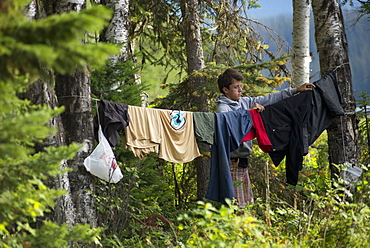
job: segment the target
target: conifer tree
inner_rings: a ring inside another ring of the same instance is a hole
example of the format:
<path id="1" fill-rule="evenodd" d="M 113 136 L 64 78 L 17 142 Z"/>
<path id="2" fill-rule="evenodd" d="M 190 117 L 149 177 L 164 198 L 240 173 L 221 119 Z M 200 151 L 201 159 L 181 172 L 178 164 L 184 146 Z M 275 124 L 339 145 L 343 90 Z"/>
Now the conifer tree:
<path id="1" fill-rule="evenodd" d="M 62 113 L 63 108 L 51 108 L 45 105 L 36 105 L 19 97 L 29 86 L 33 82 L 41 77 L 45 77 L 47 71 L 53 70 L 63 74 L 73 72 L 75 68 L 82 68 L 87 64 L 92 65 L 102 65 L 110 54 L 118 52 L 114 46 L 105 44 L 97 45 L 90 45 L 82 43 L 80 38 L 86 30 L 101 30 L 110 14 L 105 8 L 97 7 L 78 13 L 63 14 L 35 21 L 28 20 L 24 15 L 24 6 L 30 1 L 22 0 L 1 0 L 0 6 L 0 136 L 0 247 L 68 247 L 71 243 L 77 241 L 98 243 L 98 237 L 99 229 L 91 229 L 89 225 L 76 225 L 68 227 L 66 223 L 60 225 L 46 220 L 37 222 L 37 220 L 51 210 L 57 200 L 65 191 L 58 189 L 50 189 L 45 185 L 45 181 L 52 180 L 56 175 L 67 172 L 60 169 L 62 162 L 68 159 L 72 159 L 82 146 L 74 143 L 68 146 L 35 148 L 57 131 L 47 125 L 51 118 Z"/>

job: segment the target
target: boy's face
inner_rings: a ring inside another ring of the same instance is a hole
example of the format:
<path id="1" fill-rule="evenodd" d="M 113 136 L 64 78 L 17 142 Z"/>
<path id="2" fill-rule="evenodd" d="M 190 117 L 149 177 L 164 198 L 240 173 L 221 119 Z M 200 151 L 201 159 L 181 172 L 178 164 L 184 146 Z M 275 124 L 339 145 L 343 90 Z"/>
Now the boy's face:
<path id="1" fill-rule="evenodd" d="M 224 95 L 228 98 L 232 100 L 237 101 L 241 98 L 242 90 L 242 85 L 241 81 L 233 81 L 233 83 L 228 87 L 230 88 L 223 87 Z"/>

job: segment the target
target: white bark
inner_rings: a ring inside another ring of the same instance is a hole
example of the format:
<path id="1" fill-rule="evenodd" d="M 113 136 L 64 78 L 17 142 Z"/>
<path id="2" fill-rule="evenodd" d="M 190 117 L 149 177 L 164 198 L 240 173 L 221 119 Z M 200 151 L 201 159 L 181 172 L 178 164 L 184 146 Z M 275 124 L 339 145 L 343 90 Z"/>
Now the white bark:
<path id="1" fill-rule="evenodd" d="M 27 6 L 25 16 L 29 19 L 31 20 L 36 18 L 36 12 L 37 10 L 36 5 L 34 1 L 33 1 Z"/>
<path id="2" fill-rule="evenodd" d="M 91 96 L 90 87 L 90 79 L 88 75 L 81 71 L 77 71 L 72 75 L 65 75 L 55 74 L 55 90 L 60 106 L 65 106 L 65 112 L 61 115 L 64 131 L 61 135 L 64 139 L 64 145 L 68 145 L 72 143 L 82 143 L 90 139 L 90 148 L 92 148 L 93 140 L 92 110 L 90 96 Z M 90 193 L 94 191 L 94 178 L 86 170 L 83 165 L 84 158 L 87 157 L 89 151 L 80 151 L 73 160 L 66 161 L 62 166 L 67 166 L 73 170 L 64 175 L 59 176 L 56 180 L 56 186 L 68 191 L 68 194 L 59 199 L 56 210 L 56 218 L 59 223 L 65 222 L 70 226 L 80 223 L 85 224 L 90 224 L 91 227 L 96 227 L 96 215 L 93 195 Z M 67 13 L 71 11 L 80 12 L 86 5 L 86 0 L 60 0 L 55 2 L 54 10 L 56 14 Z"/>
<path id="3" fill-rule="evenodd" d="M 58 175 L 55 180 L 55 184 L 57 189 L 63 189 L 67 191 L 67 193 L 62 196 L 57 200 L 55 208 L 55 219 L 58 224 L 66 223 L 70 228 L 76 224 L 76 211 L 71 194 L 71 190 L 69 178 L 67 173 L 63 173 L 65 174 Z M 67 167 L 68 166 L 66 161 L 63 161 L 62 164 L 61 169 L 63 169 Z"/>
<path id="4" fill-rule="evenodd" d="M 81 150 L 76 154 L 75 158 L 67 161 L 69 168 L 72 168 L 72 171 L 68 172 L 68 180 L 64 177 L 60 178 L 60 183 L 71 195 L 63 200 L 68 200 L 72 199 L 73 206 L 67 202 L 62 204 L 60 208 L 66 207 L 65 212 L 66 220 L 75 218 L 75 223 L 89 224 L 93 227 L 96 227 L 96 222 L 95 201 L 93 196 L 94 188 L 94 178 L 91 174 L 87 172 L 83 164 L 84 158 L 87 157 L 93 145 L 93 119 L 91 102 L 90 79 L 88 75 L 81 71 L 77 71 L 72 75 L 65 75 L 55 74 L 55 83 L 56 93 L 59 101 L 59 105 L 65 107 L 65 111 L 61 114 L 63 125 L 65 131 L 64 135 L 65 143 L 68 145 L 74 142 L 80 144 L 84 143 L 88 145 L 89 150 Z M 75 216 L 67 216 L 72 214 L 75 210 Z"/>
<path id="5" fill-rule="evenodd" d="M 293 0 L 293 53 L 292 68 L 293 66 L 292 75 L 292 87 L 296 87 L 309 82 L 310 67 L 311 58 L 309 52 L 310 15 L 310 0 Z"/>
<path id="6" fill-rule="evenodd" d="M 114 6 L 113 8 L 114 14 L 112 19 L 105 33 L 105 38 L 107 41 L 111 41 L 116 44 L 120 44 L 121 46 L 120 55 L 113 56 L 110 58 L 114 65 L 117 61 L 125 61 L 127 58 L 128 35 L 129 17 L 129 0 L 106 0 L 106 6 Z"/>

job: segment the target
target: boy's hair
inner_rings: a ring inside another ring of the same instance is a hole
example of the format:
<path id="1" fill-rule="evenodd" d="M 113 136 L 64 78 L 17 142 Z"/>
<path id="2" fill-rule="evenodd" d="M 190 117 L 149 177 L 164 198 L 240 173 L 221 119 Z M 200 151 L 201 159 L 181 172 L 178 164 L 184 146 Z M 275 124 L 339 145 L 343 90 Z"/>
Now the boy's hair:
<path id="1" fill-rule="evenodd" d="M 218 80 L 218 86 L 221 93 L 224 93 L 222 89 L 223 89 L 223 87 L 229 88 L 229 87 L 233 82 L 235 80 L 240 81 L 244 80 L 244 78 L 241 73 L 234 69 L 231 68 L 227 68 L 223 73 L 219 75 Z"/>

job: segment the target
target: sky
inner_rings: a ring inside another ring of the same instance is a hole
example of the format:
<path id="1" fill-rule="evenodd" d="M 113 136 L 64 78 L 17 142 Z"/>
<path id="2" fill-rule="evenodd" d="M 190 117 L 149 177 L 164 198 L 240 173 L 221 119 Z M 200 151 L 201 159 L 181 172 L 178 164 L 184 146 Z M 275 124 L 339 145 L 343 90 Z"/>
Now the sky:
<path id="1" fill-rule="evenodd" d="M 252 9 L 248 11 L 249 15 L 250 18 L 254 19 L 258 19 L 258 17 L 269 15 L 291 14 L 292 14 L 293 10 L 292 4 L 292 0 L 261 0 L 257 3 L 262 7 L 257 9 Z"/>
<path id="2" fill-rule="evenodd" d="M 249 15 L 249 18 L 254 19 L 260 19 L 257 17 L 262 17 L 272 15 L 288 14 L 292 15 L 293 11 L 293 0 L 261 0 L 257 3 L 262 7 L 257 9 L 252 9 L 248 11 Z M 341 8 L 345 8 L 350 7 L 347 5 L 346 6 Z M 356 1 L 354 3 L 356 6 Z"/>

